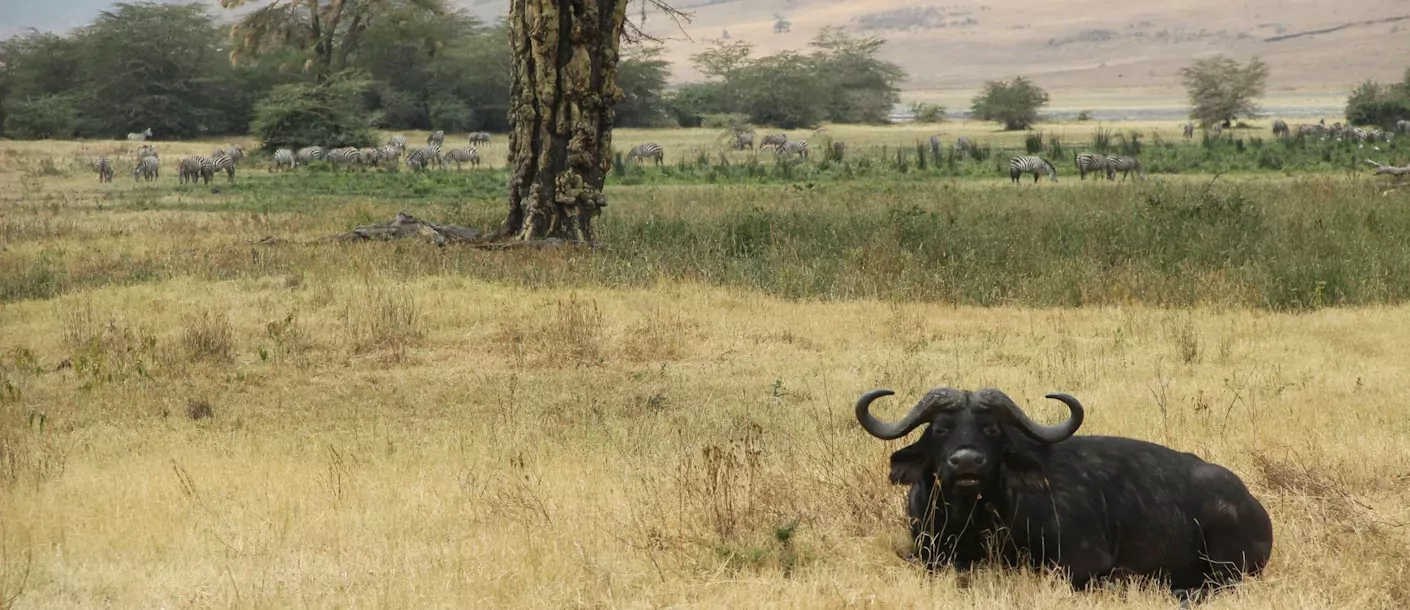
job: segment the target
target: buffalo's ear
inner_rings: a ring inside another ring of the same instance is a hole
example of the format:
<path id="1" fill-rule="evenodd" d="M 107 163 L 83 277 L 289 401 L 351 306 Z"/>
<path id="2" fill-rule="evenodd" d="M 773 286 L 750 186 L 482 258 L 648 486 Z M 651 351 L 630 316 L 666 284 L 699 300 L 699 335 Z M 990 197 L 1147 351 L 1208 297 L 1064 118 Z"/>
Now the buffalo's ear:
<path id="1" fill-rule="evenodd" d="M 1040 454 L 1044 451 L 1044 447 L 1016 430 L 1009 426 L 1004 426 L 1005 435 L 1007 442 L 1007 446 L 1003 456 L 1002 463 L 1006 476 L 1013 482 L 1025 485 L 1041 484 L 1043 476 L 1043 465 Z"/>
<path id="2" fill-rule="evenodd" d="M 890 482 L 894 484 L 916 485 L 921 483 L 929 477 L 929 458 L 919 442 L 892 453 L 890 460 Z"/>

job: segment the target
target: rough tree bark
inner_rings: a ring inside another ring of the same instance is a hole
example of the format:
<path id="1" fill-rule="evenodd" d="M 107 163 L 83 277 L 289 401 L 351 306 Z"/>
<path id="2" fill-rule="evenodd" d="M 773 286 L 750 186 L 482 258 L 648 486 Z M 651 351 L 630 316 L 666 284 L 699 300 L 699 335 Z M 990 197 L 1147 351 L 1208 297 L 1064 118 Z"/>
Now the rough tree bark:
<path id="1" fill-rule="evenodd" d="M 509 164 L 511 169 L 507 218 L 491 238 L 527 241 L 549 238 L 594 242 L 592 222 L 606 204 L 601 188 L 611 167 L 611 136 L 614 119 L 613 107 L 623 96 L 617 84 L 617 68 L 628 0 L 510 0 L 509 33 L 514 54 L 510 107 Z"/>

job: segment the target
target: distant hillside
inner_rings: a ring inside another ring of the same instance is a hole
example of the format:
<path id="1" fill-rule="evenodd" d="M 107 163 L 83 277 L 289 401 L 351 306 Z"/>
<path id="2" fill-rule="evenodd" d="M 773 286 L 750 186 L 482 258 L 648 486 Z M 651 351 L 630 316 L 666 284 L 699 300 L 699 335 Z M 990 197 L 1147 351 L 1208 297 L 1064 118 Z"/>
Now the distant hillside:
<path id="1" fill-rule="evenodd" d="M 930 2 L 923 0 L 679 0 L 677 7 L 695 14 L 684 35 L 663 15 L 648 13 L 647 26 L 655 34 L 668 37 L 667 58 L 674 62 L 676 80 L 698 79 L 687 58 L 727 32 L 730 39 L 751 41 L 761 53 L 802 48 L 823 25 L 842 25 L 857 33 L 879 35 L 890 41 L 884 55 L 910 72 L 907 98 L 929 98 L 958 103 L 986 80 L 1025 74 L 1055 93 L 1054 106 L 1066 99 L 1076 106 L 1095 99 L 1107 106 L 1181 105 L 1178 70 L 1193 58 L 1222 52 L 1239 58 L 1260 54 L 1271 66 L 1270 103 L 1341 99 L 1352 86 L 1366 78 L 1397 81 L 1410 62 L 1410 3 L 1405 0 L 1368 0 L 1332 3 L 1318 0 L 1279 0 L 1152 2 L 988 0 Z M 504 0 L 459 0 L 464 5 L 490 21 L 504 14 Z M 778 16 L 791 23 L 786 33 L 774 33 Z"/>

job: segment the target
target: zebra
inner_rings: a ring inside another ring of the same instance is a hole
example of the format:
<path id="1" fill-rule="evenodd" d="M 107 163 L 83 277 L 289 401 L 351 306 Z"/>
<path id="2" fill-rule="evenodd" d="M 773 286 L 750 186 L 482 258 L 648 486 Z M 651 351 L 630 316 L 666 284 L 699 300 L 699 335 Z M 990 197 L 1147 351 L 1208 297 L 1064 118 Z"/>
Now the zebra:
<path id="1" fill-rule="evenodd" d="M 1187 122 L 1183 127 L 1183 137 L 1188 140 L 1193 138 L 1195 131 L 1195 126 L 1193 122 Z"/>
<path id="2" fill-rule="evenodd" d="M 1297 135 L 1304 137 L 1313 136 L 1321 134 L 1325 131 L 1324 126 L 1319 124 L 1301 124 L 1297 126 Z"/>
<path id="3" fill-rule="evenodd" d="M 100 183 L 112 182 L 114 173 L 111 164 L 106 156 L 100 156 L 93 159 L 92 164 L 99 177 Z"/>
<path id="4" fill-rule="evenodd" d="M 389 139 L 387 146 L 395 147 L 399 150 L 398 157 L 402 153 L 404 153 L 407 147 L 407 139 L 405 135 L 397 134 Z"/>
<path id="5" fill-rule="evenodd" d="M 1223 126 L 1217 123 L 1216 123 L 1207 128 L 1207 134 L 1210 139 L 1219 139 L 1223 134 Z"/>
<path id="6" fill-rule="evenodd" d="M 1076 163 L 1081 180 L 1085 180 L 1085 175 L 1089 173 L 1097 174 L 1099 171 L 1108 170 L 1108 158 L 1102 155 L 1094 153 L 1082 153 L 1076 156 Z M 1109 180 L 1112 176 L 1107 171 Z"/>
<path id="7" fill-rule="evenodd" d="M 664 157 L 664 150 L 661 145 L 654 143 L 647 143 L 636 146 L 629 151 L 626 158 L 627 163 L 634 160 L 639 164 L 645 159 L 655 158 L 655 165 L 662 165 Z"/>
<path id="8" fill-rule="evenodd" d="M 132 173 L 135 182 L 142 180 L 150 181 L 159 177 L 159 159 L 155 156 L 143 156 Z"/>
<path id="9" fill-rule="evenodd" d="M 785 133 L 779 133 L 775 134 L 767 134 L 762 137 L 759 144 L 759 151 L 766 147 L 773 147 L 777 149 L 781 148 L 787 141 L 787 137 Z"/>
<path id="10" fill-rule="evenodd" d="M 407 167 L 415 171 L 425 169 L 431 163 L 435 163 L 438 167 L 443 165 L 439 146 L 434 144 L 429 146 L 415 149 L 408 154 L 406 160 Z"/>
<path id="11" fill-rule="evenodd" d="M 1114 180 L 1116 172 L 1122 172 L 1122 181 L 1125 181 L 1131 172 L 1135 171 L 1141 180 L 1146 180 L 1146 173 L 1143 166 L 1139 160 L 1131 156 L 1125 156 L 1111 155 L 1106 158 L 1106 163 L 1108 178 Z"/>
<path id="12" fill-rule="evenodd" d="M 399 164 L 403 149 L 394 144 L 389 144 L 377 150 L 377 158 L 376 165 L 380 166 L 385 163 L 390 163 L 391 168 L 395 169 Z"/>
<path id="13" fill-rule="evenodd" d="M 286 148 L 280 148 L 275 151 L 272 158 L 273 162 L 273 168 L 282 168 L 295 169 L 297 164 L 294 152 L 290 149 Z"/>
<path id="14" fill-rule="evenodd" d="M 1404 134 L 1410 134 L 1410 120 L 1398 120 L 1395 125 L 1396 127 L 1395 131 Z"/>
<path id="15" fill-rule="evenodd" d="M 312 161 L 321 161 L 325 160 L 327 152 L 322 147 L 316 146 L 310 146 L 301 149 L 295 154 L 295 158 L 298 163 L 306 164 Z"/>
<path id="16" fill-rule="evenodd" d="M 381 148 L 366 147 L 359 150 L 360 161 L 363 167 L 374 167 L 378 166 L 381 160 Z"/>
<path id="17" fill-rule="evenodd" d="M 214 164 L 211 159 L 201 156 L 191 156 L 185 158 L 181 161 L 179 167 L 180 181 L 183 185 L 189 180 L 193 185 L 198 178 L 204 180 L 205 184 L 209 184 L 214 173 Z"/>
<path id="18" fill-rule="evenodd" d="M 146 128 L 143 132 L 133 133 L 128 133 L 126 137 L 128 141 L 144 141 L 153 135 L 151 128 Z"/>
<path id="19" fill-rule="evenodd" d="M 145 157 L 157 157 L 158 155 L 155 147 L 148 144 L 143 144 L 137 150 L 138 159 Z"/>
<path id="20" fill-rule="evenodd" d="M 1290 130 L 1288 124 L 1282 120 L 1275 120 L 1272 124 L 1272 130 L 1274 137 L 1278 137 L 1285 138 L 1290 136 Z"/>
<path id="21" fill-rule="evenodd" d="M 755 137 L 755 133 L 751 131 L 740 131 L 733 134 L 732 147 L 736 150 L 750 150 L 754 148 Z"/>
<path id="22" fill-rule="evenodd" d="M 360 162 L 360 154 L 359 149 L 351 147 L 345 147 L 327 151 L 326 160 L 335 165 L 347 167 L 352 167 L 357 166 Z"/>
<path id="23" fill-rule="evenodd" d="M 236 165 L 236 160 L 225 151 L 207 158 L 210 164 L 210 170 L 213 174 L 216 171 L 224 171 L 227 175 L 228 183 L 234 184 Z"/>
<path id="24" fill-rule="evenodd" d="M 1014 184 L 1019 184 L 1021 175 L 1025 173 L 1032 173 L 1034 177 L 1034 184 L 1038 182 L 1041 173 L 1046 173 L 1052 182 L 1057 182 L 1057 170 L 1049 161 L 1037 156 L 1019 156 L 1011 159 L 1009 164 L 1011 180 Z"/>
<path id="25" fill-rule="evenodd" d="M 454 149 L 448 152 L 447 158 L 456 164 L 457 170 L 461 169 L 461 163 L 469 163 L 478 169 L 480 161 L 477 149 L 473 146 Z"/>
<path id="26" fill-rule="evenodd" d="M 426 141 L 428 145 L 443 146 L 444 142 L 445 134 L 443 130 L 438 130 L 429 134 Z"/>
<path id="27" fill-rule="evenodd" d="M 975 143 L 969 139 L 964 137 L 958 137 L 954 146 L 954 149 L 959 152 L 964 152 L 976 149 Z"/>
<path id="28" fill-rule="evenodd" d="M 473 146 L 481 144 L 488 145 L 491 137 L 488 132 L 471 132 L 469 135 L 469 143 Z"/>
<path id="29" fill-rule="evenodd" d="M 779 155 L 796 154 L 800 158 L 805 160 L 808 156 L 808 142 L 805 140 L 790 140 L 782 145 L 778 150 Z"/>
<path id="30" fill-rule="evenodd" d="M 939 134 L 934 134 L 929 139 L 929 145 L 932 155 L 937 162 L 940 160 L 940 153 L 943 141 Z"/>

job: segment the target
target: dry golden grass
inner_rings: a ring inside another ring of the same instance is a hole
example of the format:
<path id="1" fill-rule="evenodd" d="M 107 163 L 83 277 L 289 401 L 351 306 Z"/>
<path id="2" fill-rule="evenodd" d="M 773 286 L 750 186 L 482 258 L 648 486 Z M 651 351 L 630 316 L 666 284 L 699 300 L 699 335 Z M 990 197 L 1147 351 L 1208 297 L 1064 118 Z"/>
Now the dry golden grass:
<path id="1" fill-rule="evenodd" d="M 1120 434 L 1161 442 L 1226 465 L 1242 476 L 1275 518 L 1275 553 L 1266 575 L 1211 601 L 1207 608 L 1402 608 L 1410 606 L 1410 429 L 1403 408 L 1410 348 L 1410 307 L 1343 309 L 1297 315 L 1235 310 L 961 308 L 906 302 L 805 302 L 676 281 L 640 289 L 508 287 L 446 274 L 403 277 L 386 261 L 407 254 L 397 244 L 339 247 L 337 264 L 255 278 L 221 279 L 215 259 L 208 274 L 76 290 L 53 299 L 0 303 L 0 598 L 18 607 L 786 607 L 1171 608 L 1164 592 L 1123 587 L 1077 594 L 1052 575 L 984 571 L 963 587 L 951 572 L 928 576 L 897 558 L 906 543 L 900 489 L 886 484 L 887 453 L 900 445 L 868 438 L 853 421 L 850 404 L 861 393 L 879 385 L 902 394 L 878 409 L 893 417 L 931 385 L 1000 386 L 1046 421 L 1062 411 L 1040 399 L 1048 391 L 1070 391 L 1089 405 L 1087 434 Z M 0 213 L 25 219 L 8 225 L 15 248 L 72 248 L 115 267 L 136 251 L 195 257 L 267 232 L 307 236 L 325 231 L 328 215 L 105 211 L 96 179 L 32 175 L 0 166 Z M 15 185 L 21 179 L 73 194 L 54 210 L 32 209 Z"/>

